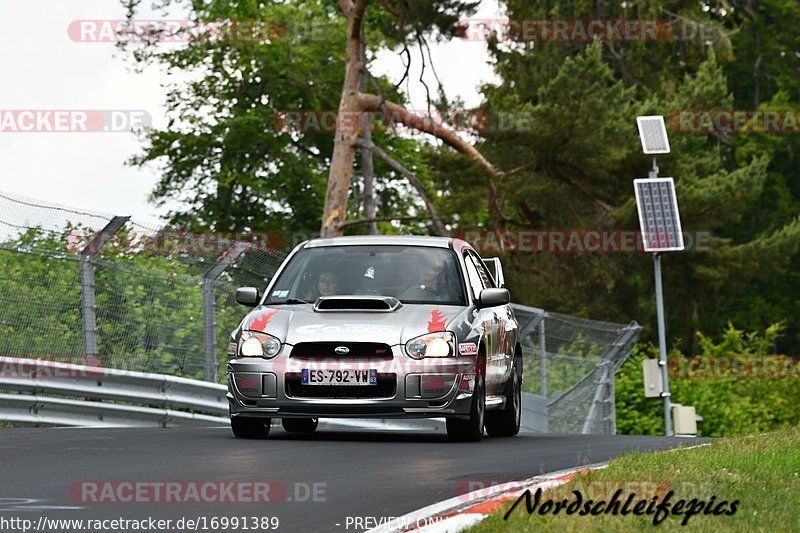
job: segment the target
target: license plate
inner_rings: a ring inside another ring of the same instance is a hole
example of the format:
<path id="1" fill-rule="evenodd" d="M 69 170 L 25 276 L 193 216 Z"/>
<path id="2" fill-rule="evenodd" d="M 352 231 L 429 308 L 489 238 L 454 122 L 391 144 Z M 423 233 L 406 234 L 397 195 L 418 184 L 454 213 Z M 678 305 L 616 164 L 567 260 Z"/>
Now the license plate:
<path id="1" fill-rule="evenodd" d="M 340 370 L 318 369 L 301 369 L 301 385 L 377 385 L 377 370 L 372 369 L 368 370 Z"/>

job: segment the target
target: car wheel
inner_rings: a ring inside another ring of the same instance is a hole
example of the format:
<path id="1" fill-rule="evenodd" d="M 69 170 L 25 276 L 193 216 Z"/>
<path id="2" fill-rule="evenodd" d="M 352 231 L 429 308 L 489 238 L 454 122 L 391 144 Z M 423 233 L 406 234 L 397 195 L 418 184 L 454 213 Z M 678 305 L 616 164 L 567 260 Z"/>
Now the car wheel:
<path id="1" fill-rule="evenodd" d="M 283 418 L 282 423 L 283 429 L 288 432 L 299 433 L 310 433 L 316 431 L 318 424 L 318 418 Z"/>
<path id="2" fill-rule="evenodd" d="M 266 438 L 270 431 L 271 419 L 267 418 L 239 417 L 231 417 L 231 427 L 234 435 L 239 438 L 247 438 L 251 439 Z"/>
<path id="3" fill-rule="evenodd" d="M 515 359 L 514 368 L 511 378 L 507 384 L 504 395 L 506 399 L 504 408 L 499 411 L 493 411 L 486 414 L 486 431 L 490 436 L 501 437 L 515 436 L 519 433 L 521 417 L 521 359 Z"/>
<path id="4" fill-rule="evenodd" d="M 476 442 L 482 440 L 485 418 L 485 384 L 484 377 L 479 374 L 476 378 L 474 393 L 468 420 L 452 419 L 447 419 L 446 422 L 447 433 L 450 440 L 458 442 Z"/>

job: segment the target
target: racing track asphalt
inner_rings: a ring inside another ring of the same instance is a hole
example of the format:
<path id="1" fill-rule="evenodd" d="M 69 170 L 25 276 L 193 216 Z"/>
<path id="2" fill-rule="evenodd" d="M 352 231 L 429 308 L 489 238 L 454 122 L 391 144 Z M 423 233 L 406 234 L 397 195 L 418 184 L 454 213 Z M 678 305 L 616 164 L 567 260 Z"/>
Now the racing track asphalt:
<path id="1" fill-rule="evenodd" d="M 274 427 L 268 440 L 236 440 L 228 428 L 118 429 L 84 429 L 18 428 L 0 430 L 0 456 L 4 458 L 0 478 L 0 518 L 20 517 L 37 521 L 41 515 L 51 518 L 129 519 L 231 516 L 277 516 L 281 522 L 278 531 L 299 532 L 334 531 L 358 531 L 352 520 L 357 517 L 391 518 L 460 494 L 469 480 L 516 481 L 569 467 L 606 461 L 628 450 L 659 450 L 700 443 L 705 440 L 658 437 L 527 434 L 511 438 L 486 438 L 480 443 L 449 443 L 444 435 L 435 432 L 345 431 L 321 431 L 309 436 L 298 436 Z M 69 488 L 80 481 L 212 481 L 223 480 L 276 481 L 286 487 L 288 501 L 262 504 L 246 503 L 147 503 L 93 504 L 71 499 Z M 317 502 L 306 494 L 317 483 Z"/>

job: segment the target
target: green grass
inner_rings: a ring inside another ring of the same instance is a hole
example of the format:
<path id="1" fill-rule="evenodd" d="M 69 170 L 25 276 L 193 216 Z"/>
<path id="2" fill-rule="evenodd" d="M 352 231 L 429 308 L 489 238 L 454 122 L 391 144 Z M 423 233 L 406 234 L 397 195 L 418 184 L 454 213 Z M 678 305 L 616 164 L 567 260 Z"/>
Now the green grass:
<path id="1" fill-rule="evenodd" d="M 731 502 L 739 500 L 735 514 L 727 516 L 697 514 L 688 519 L 688 526 L 680 525 L 685 516 L 669 516 L 656 527 L 653 523 L 653 516 L 616 516 L 603 514 L 598 516 L 565 515 L 563 510 L 557 515 L 550 513 L 540 516 L 537 510 L 529 516 L 523 499 L 505 521 L 503 517 L 513 501 L 468 531 L 472 533 L 503 531 L 525 532 L 544 531 L 611 531 L 615 532 L 649 530 L 764 531 L 800 531 L 800 427 L 763 434 L 739 437 L 715 442 L 708 446 L 666 453 L 631 453 L 614 460 L 608 468 L 576 476 L 566 485 L 543 493 L 540 505 L 550 499 L 575 501 L 572 490 L 580 490 L 584 495 L 584 501 L 589 497 L 608 500 L 617 489 L 622 489 L 622 503 L 630 493 L 637 493 L 635 501 L 657 497 L 660 503 L 669 490 L 675 491 L 671 501 L 697 499 L 707 502 L 716 495 L 715 505 L 724 500 Z"/>

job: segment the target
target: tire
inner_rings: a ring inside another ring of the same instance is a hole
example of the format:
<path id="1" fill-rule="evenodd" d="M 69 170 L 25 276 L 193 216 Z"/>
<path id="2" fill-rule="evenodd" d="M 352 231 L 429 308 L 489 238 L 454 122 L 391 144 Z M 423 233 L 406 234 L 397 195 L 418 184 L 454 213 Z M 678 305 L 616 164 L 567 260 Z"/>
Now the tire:
<path id="1" fill-rule="evenodd" d="M 267 437 L 270 431 L 271 419 L 267 418 L 239 417 L 231 417 L 231 426 L 233 433 L 237 438 L 258 439 Z"/>
<path id="2" fill-rule="evenodd" d="M 318 424 L 318 418 L 283 418 L 282 423 L 283 428 L 286 432 L 297 433 L 310 433 L 316 431 Z"/>
<path id="3" fill-rule="evenodd" d="M 446 423 L 447 433 L 450 440 L 456 442 L 477 442 L 482 439 L 485 420 L 485 381 L 483 375 L 479 374 L 476 377 L 475 390 L 468 420 L 452 419 L 447 418 Z"/>
<path id="4" fill-rule="evenodd" d="M 517 357 L 514 362 L 514 366 L 511 378 L 507 384 L 504 394 L 506 399 L 504 408 L 499 411 L 493 411 L 486 413 L 485 427 L 488 434 L 494 437 L 508 437 L 517 435 L 520 429 L 521 413 L 521 358 Z"/>

